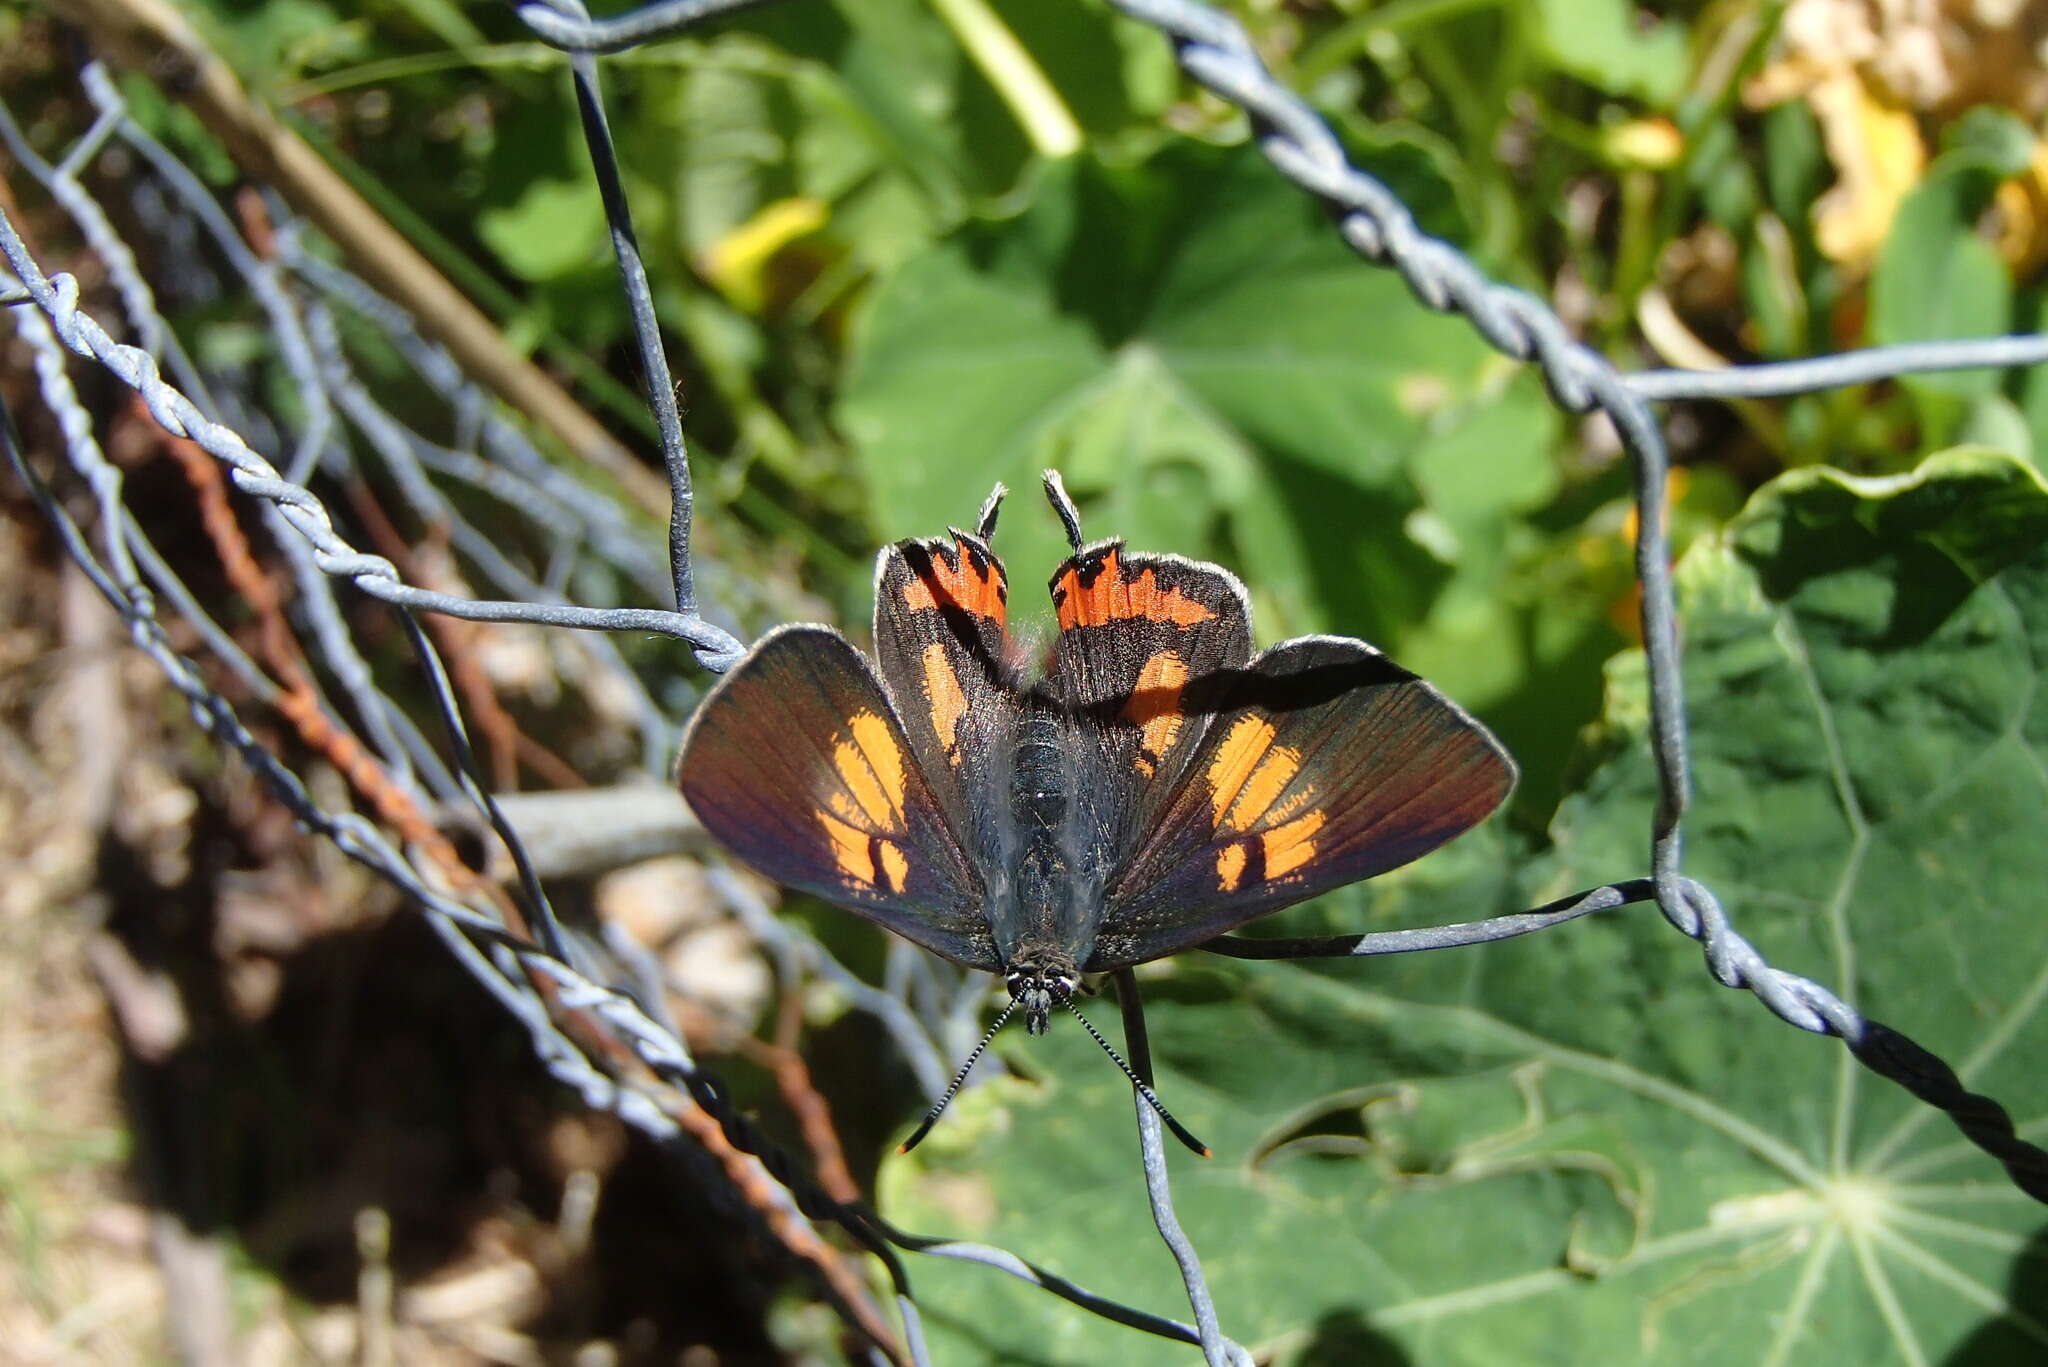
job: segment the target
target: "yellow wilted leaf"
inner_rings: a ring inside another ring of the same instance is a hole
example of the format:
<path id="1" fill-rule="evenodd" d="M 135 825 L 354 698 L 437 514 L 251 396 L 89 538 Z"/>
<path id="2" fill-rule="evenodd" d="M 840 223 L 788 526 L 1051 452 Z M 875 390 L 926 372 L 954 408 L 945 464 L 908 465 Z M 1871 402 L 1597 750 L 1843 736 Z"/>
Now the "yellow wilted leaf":
<path id="1" fill-rule="evenodd" d="M 1866 266 L 1884 240 L 1900 203 L 1920 178 L 1928 160 L 1915 118 L 1909 111 L 1881 102 L 1859 76 L 1841 73 L 1814 85 L 1808 96 L 1838 176 L 1837 183 L 1816 202 L 1814 210 L 1815 239 L 1820 250 L 1831 259 L 1849 266 Z"/>
<path id="2" fill-rule="evenodd" d="M 1658 117 L 1632 120 L 1604 130 L 1602 134 L 1603 152 L 1612 163 L 1623 166 L 1651 169 L 1664 169 L 1676 164 L 1684 151 L 1684 136 L 1670 120 Z"/>
<path id="3" fill-rule="evenodd" d="M 2035 142 L 2030 166 L 2025 173 L 1999 184 L 1994 201 L 1997 225 L 1996 248 L 2018 277 L 2030 276 L 2048 260 L 2048 145 Z"/>
<path id="4" fill-rule="evenodd" d="M 699 263 L 700 272 L 737 307 L 748 313 L 759 311 L 764 297 L 764 272 L 769 261 L 787 244 L 820 228 L 829 219 L 826 203 L 812 197 L 793 197 L 767 204 L 745 223 L 733 229 L 702 253 Z"/>

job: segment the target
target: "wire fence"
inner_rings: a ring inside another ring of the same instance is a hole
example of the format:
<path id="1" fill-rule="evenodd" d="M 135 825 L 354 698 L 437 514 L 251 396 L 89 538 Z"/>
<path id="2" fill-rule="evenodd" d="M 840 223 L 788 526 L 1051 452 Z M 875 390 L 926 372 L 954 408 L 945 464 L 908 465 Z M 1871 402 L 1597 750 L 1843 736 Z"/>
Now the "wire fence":
<path id="1" fill-rule="evenodd" d="M 565 928 L 549 903 L 545 869 L 486 775 L 470 725 L 494 752 L 499 739 L 440 618 L 573 628 L 579 687 L 624 709 L 646 770 L 665 772 L 690 695 L 655 696 L 610 637 L 622 632 L 671 638 L 714 673 L 740 658 L 731 608 L 747 587 L 713 577 L 702 595 L 692 571 L 690 474 L 668 369 L 605 118 L 598 55 L 673 34 L 742 3 L 674 0 L 594 22 L 575 0 L 529 1 L 520 18 L 569 57 L 660 436 L 671 498 L 667 556 L 653 552 L 649 525 L 554 464 L 407 310 L 326 255 L 314 230 L 274 195 L 245 200 L 239 225 L 200 178 L 138 125 L 98 60 L 79 72 L 96 120 L 56 162 L 39 157 L 11 113 L 0 106 L 0 139 L 85 243 L 118 297 L 128 345 L 80 308 L 78 280 L 46 270 L 4 214 L 0 226 L 15 332 L 34 356 L 41 402 L 60 427 L 67 470 L 89 491 L 90 525 L 81 527 L 5 429 L 8 459 L 66 549 L 218 744 L 234 753 L 299 822 L 406 893 L 455 957 L 529 1033 L 536 1056 L 590 1107 L 610 1111 L 687 1163 L 707 1153 L 759 1225 L 815 1273 L 840 1312 L 889 1361 L 928 1361 L 903 1252 L 971 1260 L 1032 1283 L 1111 1321 L 1200 1346 L 1209 1363 L 1249 1363 L 1251 1354 L 1223 1334 L 1195 1252 L 1175 1214 L 1156 1115 L 1133 1099 L 1153 1217 L 1185 1284 L 1192 1323 L 1144 1312 L 1061 1279 L 1007 1250 L 905 1233 L 809 1175 L 806 1164 L 768 1142 L 696 1061 L 619 939 Z M 1484 923 L 1306 941 L 1220 939 L 1209 948 L 1240 957 L 1380 954 L 1496 940 L 1646 900 L 1702 948 L 1715 981 L 1748 990 L 1784 1023 L 1841 1039 L 1862 1064 L 1944 1111 L 2032 1197 L 2048 1203 L 2048 1153 L 2020 1139 L 1998 1103 L 1967 1091 L 1948 1065 L 1806 978 L 1767 965 L 1710 891 L 1681 872 L 1688 750 L 1663 503 L 1667 458 L 1653 400 L 1793 393 L 1920 371 L 2048 360 L 2048 336 L 1933 344 L 1709 373 L 1622 373 L 1573 338 L 1543 301 L 1492 282 L 1452 246 L 1424 235 L 1388 188 L 1349 164 L 1331 131 L 1267 71 L 1234 19 L 1188 0 L 1111 0 L 1117 10 L 1167 35 L 1187 76 L 1250 114 L 1259 146 L 1279 173 L 1334 210 L 1337 231 L 1365 260 L 1397 269 L 1426 308 L 1462 315 L 1499 352 L 1539 366 L 1561 408 L 1608 415 L 1633 461 L 1643 622 L 1660 799 L 1650 825 L 1650 875 Z M 79 357 L 132 392 L 178 449 L 202 502 L 230 486 L 258 501 L 267 537 L 290 568 L 298 626 L 291 626 L 229 526 L 214 531 L 230 580 L 267 627 L 260 660 L 242 649 L 151 542 L 70 375 Z M 142 270 L 85 179 L 116 148 L 146 170 L 123 178 L 141 214 L 198 236 L 189 269 L 255 300 L 300 401 L 284 426 L 203 372 L 165 321 Z M 985 983 L 893 942 L 885 985 L 867 983 L 735 877 L 713 870 L 712 889 L 766 949 L 784 984 L 819 975 L 882 1026 L 928 1095 L 938 1095 L 985 1001 Z M 374 474 L 407 520 L 440 529 L 471 580 L 433 587 L 400 543 L 369 552 L 347 542 L 311 481 Z M 257 738 L 215 681 L 223 669 L 241 691 L 295 719 L 300 741 L 338 761 L 371 815 L 324 806 L 273 746 Z M 379 682 L 347 623 L 339 581 L 392 608 L 432 707 L 429 731 Z M 384 407 L 343 337 L 365 328 L 398 353 L 455 417 L 455 440 L 431 440 Z M 468 804 L 508 853 L 514 891 L 473 874 L 455 854 L 435 814 Z M 873 1305 L 865 1273 L 817 1230 L 834 1225 L 887 1269 L 898 1321 Z M 1134 980 L 1119 978 L 1130 1059 L 1150 1073 Z M 210 662 L 180 653 L 159 612 L 167 604 Z M 602 598 L 675 607 L 587 605 Z"/>

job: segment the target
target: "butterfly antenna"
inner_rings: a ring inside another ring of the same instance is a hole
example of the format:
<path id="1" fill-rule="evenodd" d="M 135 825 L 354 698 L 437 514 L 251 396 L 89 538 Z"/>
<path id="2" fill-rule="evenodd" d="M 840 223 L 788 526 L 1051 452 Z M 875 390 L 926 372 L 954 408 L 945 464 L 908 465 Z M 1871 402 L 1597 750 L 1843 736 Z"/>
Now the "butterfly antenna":
<path id="1" fill-rule="evenodd" d="M 1079 1020 L 1088 1033 L 1116 1064 L 1179 1141 L 1197 1155 L 1205 1158 L 1213 1156 L 1212 1150 L 1194 1136 L 1164 1107 L 1150 1086 L 1141 1080 L 1110 1042 L 1101 1034 L 1070 999 L 1066 999 L 1065 1004 L 1071 1013 Z"/>
<path id="2" fill-rule="evenodd" d="M 985 542 L 990 541 L 995 530 L 1001 504 L 1008 493 L 1006 486 L 999 481 L 981 507 L 977 520 L 977 536 Z"/>
<path id="3" fill-rule="evenodd" d="M 969 1074 L 994 1037 L 1017 1007 L 1018 999 L 1012 998 L 968 1056 L 943 1094 L 911 1136 L 900 1145 L 896 1152 L 906 1154 L 927 1136 L 944 1110 L 962 1087 Z"/>
<path id="4" fill-rule="evenodd" d="M 1046 495 L 1063 524 L 1070 546 L 1075 554 L 1080 554 L 1083 544 L 1078 513 L 1072 500 L 1065 489 L 1061 475 L 1056 470 L 1048 469 L 1043 472 L 1043 481 Z"/>

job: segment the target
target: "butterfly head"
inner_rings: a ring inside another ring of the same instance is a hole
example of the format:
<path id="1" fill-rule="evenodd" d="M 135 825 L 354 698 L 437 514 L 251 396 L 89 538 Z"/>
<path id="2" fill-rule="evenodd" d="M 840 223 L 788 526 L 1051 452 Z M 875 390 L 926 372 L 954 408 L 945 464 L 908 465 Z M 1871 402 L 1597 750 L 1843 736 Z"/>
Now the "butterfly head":
<path id="1" fill-rule="evenodd" d="M 1041 959 L 1035 962 L 1014 964 L 1005 972 L 1005 982 L 1013 1001 L 1024 1010 L 1028 1034 L 1038 1035 L 1046 1032 L 1051 1012 L 1067 1002 L 1075 990 L 1077 976 L 1071 964 Z"/>

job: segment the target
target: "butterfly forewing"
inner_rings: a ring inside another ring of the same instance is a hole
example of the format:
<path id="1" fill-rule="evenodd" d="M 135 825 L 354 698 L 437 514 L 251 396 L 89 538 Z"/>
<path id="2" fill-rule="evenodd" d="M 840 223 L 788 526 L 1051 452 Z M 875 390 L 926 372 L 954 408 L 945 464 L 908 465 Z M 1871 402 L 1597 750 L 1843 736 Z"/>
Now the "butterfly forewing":
<path id="1" fill-rule="evenodd" d="M 1485 729 L 1421 680 L 1356 639 L 1317 637 L 1282 642 L 1244 669 L 1216 673 L 1189 684 L 1183 706 L 1209 718 L 1201 740 L 1155 822 L 1113 876 L 1094 952 L 1083 966 L 1093 972 L 1141 962 L 1184 949 L 1293 902 L 1404 865 L 1478 823 L 1508 795 L 1516 775 L 1507 754 Z"/>
<path id="2" fill-rule="evenodd" d="M 765 636 L 701 704 L 685 742 L 678 768 L 680 790 L 708 831 L 744 862 L 772 879 L 847 907 L 947 958 L 990 972 L 999 968 L 983 916 L 978 879 L 944 810 L 925 779 L 896 711 L 865 658 L 843 637 L 825 627 L 799 625 Z"/>

